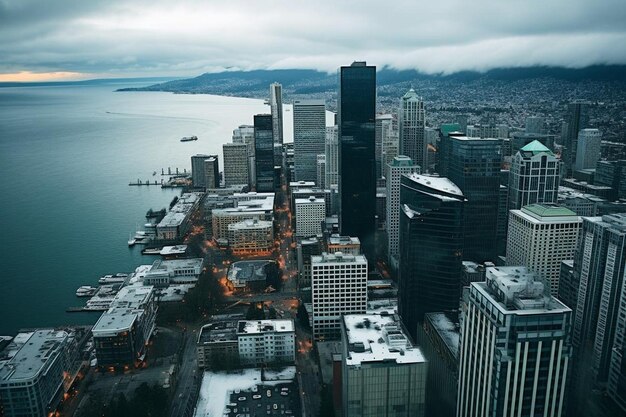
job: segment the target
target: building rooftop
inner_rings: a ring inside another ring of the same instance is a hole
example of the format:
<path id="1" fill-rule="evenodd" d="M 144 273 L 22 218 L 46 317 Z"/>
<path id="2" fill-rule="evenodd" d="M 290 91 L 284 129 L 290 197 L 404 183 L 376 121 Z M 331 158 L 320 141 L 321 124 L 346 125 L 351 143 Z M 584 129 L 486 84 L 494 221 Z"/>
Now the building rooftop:
<path id="1" fill-rule="evenodd" d="M 405 176 L 409 178 L 416 183 L 431 189 L 434 191 L 437 191 L 461 197 L 464 195 L 457 185 L 447 178 L 438 176 L 424 175 L 413 173 L 411 174 L 405 174 Z"/>
<path id="2" fill-rule="evenodd" d="M 202 326 L 199 333 L 197 343 L 200 344 L 220 342 L 237 341 L 237 320 L 231 320 L 215 321 Z"/>
<path id="3" fill-rule="evenodd" d="M 552 151 L 544 145 L 539 141 L 537 140 L 533 140 L 533 141 L 521 148 L 520 151 L 528 152 L 532 152 L 533 156 L 539 153 L 547 153 L 551 155 L 553 155 Z"/>
<path id="4" fill-rule="evenodd" d="M 410 157 L 404 155 L 401 155 L 394 157 L 390 164 L 388 165 L 395 167 L 410 167 L 415 166 L 415 165 Z"/>
<path id="5" fill-rule="evenodd" d="M 143 309 L 146 303 L 152 299 L 154 286 L 133 285 L 121 288 L 113 300 L 109 309 L 102 314 L 94 326 L 92 332 L 94 336 L 102 336 L 113 335 L 119 332 L 130 328 L 134 322 L 138 318 L 143 314 Z"/>
<path id="6" fill-rule="evenodd" d="M 173 275 L 175 270 L 182 269 L 191 269 L 189 268 L 197 269 L 201 268 L 203 262 L 203 258 L 191 258 L 189 259 L 158 260 L 154 261 L 150 269 L 146 275 L 165 272 Z M 132 288 L 130 287 L 123 287 L 126 288 Z"/>
<path id="7" fill-rule="evenodd" d="M 337 234 L 332 234 L 328 239 L 328 244 L 331 245 L 360 245 L 360 241 L 358 237 L 345 236 L 341 236 Z"/>
<path id="8" fill-rule="evenodd" d="M 455 358 L 458 357 L 458 350 L 460 342 L 460 328 L 458 312 L 438 312 L 434 313 L 425 313 L 425 320 L 428 320 L 439 335 L 446 345 L 449 351 Z"/>
<path id="9" fill-rule="evenodd" d="M 297 198 L 295 199 L 295 203 L 296 205 L 303 204 L 316 203 L 321 204 L 325 204 L 325 199 L 323 198 L 319 198 L 314 196 L 310 196 L 307 198 Z"/>
<path id="10" fill-rule="evenodd" d="M 232 282 L 237 281 L 241 282 L 254 281 L 265 281 L 267 276 L 265 266 L 275 261 L 265 260 L 257 260 L 255 261 L 241 261 L 232 263 L 228 270 L 228 279 Z"/>
<path id="11" fill-rule="evenodd" d="M 262 229 L 271 228 L 273 224 L 271 221 L 267 221 L 254 219 L 247 219 L 240 222 L 234 223 L 228 225 L 228 230 L 247 230 Z"/>
<path id="12" fill-rule="evenodd" d="M 0 381 L 6 382 L 7 381 L 13 382 L 29 380 L 35 377 L 44 370 L 49 360 L 54 358 L 63 346 L 69 335 L 66 331 L 51 329 L 42 329 L 24 334 L 24 338 L 29 335 L 19 349 L 11 359 L 5 362 L 0 363 Z"/>
<path id="13" fill-rule="evenodd" d="M 384 362 L 392 361 L 398 364 L 405 364 L 427 362 L 419 348 L 413 346 L 402 328 L 398 316 L 385 314 L 352 314 L 342 316 L 343 327 L 347 344 L 347 355 L 345 359 L 348 366 L 358 366 L 365 363 Z"/>
<path id="14" fill-rule="evenodd" d="M 260 334 L 270 332 L 276 332 L 280 333 L 287 332 L 294 332 L 294 324 L 292 320 L 243 320 L 238 322 L 238 334 Z"/>
<path id="15" fill-rule="evenodd" d="M 581 221 L 575 212 L 565 207 L 560 206 L 556 204 L 533 204 L 522 207 L 522 210 L 512 210 L 512 211 L 523 214 L 532 221 L 535 220 L 543 222 L 556 221 Z"/>
<path id="16" fill-rule="evenodd" d="M 324 252 L 320 255 L 315 255 L 311 256 L 311 263 L 345 263 L 349 262 L 364 263 L 368 263 L 364 255 L 359 255 L 345 254 L 341 252 L 336 252 L 331 254 Z"/>
<path id="17" fill-rule="evenodd" d="M 203 193 L 183 193 L 176 203 L 159 223 L 157 227 L 161 228 L 166 227 L 175 227 L 180 225 L 200 198 Z"/>

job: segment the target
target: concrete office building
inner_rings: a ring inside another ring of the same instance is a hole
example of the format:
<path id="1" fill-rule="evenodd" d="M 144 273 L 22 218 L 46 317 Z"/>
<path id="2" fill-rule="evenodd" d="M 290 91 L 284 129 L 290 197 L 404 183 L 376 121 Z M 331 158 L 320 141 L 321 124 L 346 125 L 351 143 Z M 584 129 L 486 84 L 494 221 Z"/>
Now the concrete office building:
<path id="1" fill-rule="evenodd" d="M 157 308 L 154 292 L 154 287 L 150 286 L 125 286 L 117 293 L 109 309 L 102 314 L 92 329 L 94 344 L 99 367 L 130 367 L 138 365 L 144 361 L 149 340 L 155 327 Z"/>
<path id="2" fill-rule="evenodd" d="M 226 187 L 237 185 L 249 185 L 249 173 L 248 146 L 244 143 L 228 143 L 223 145 L 224 169 L 224 182 Z"/>
<path id="3" fill-rule="evenodd" d="M 547 281 L 552 296 L 556 297 L 559 292 L 559 282 L 561 262 L 565 260 L 573 259 L 577 244 L 578 235 L 582 224 L 582 219 L 569 209 L 552 204 L 532 204 L 524 207 L 520 210 L 510 210 L 506 260 L 507 265 L 523 265 Z"/>
<path id="4" fill-rule="evenodd" d="M 192 185 L 196 188 L 216 188 L 215 181 L 219 186 L 219 178 L 218 155 L 210 155 L 198 154 L 191 157 L 192 173 Z M 211 184 L 207 185 L 207 179 L 212 180 Z"/>
<path id="5" fill-rule="evenodd" d="M 570 340 L 571 310 L 557 299 L 549 296 L 548 290 L 537 278 L 535 274 L 520 266 L 510 267 L 492 267 L 486 269 L 486 282 L 476 282 L 470 284 L 466 305 L 461 315 L 459 363 L 459 385 L 456 417 L 517 416 L 563 416 L 567 379 L 572 348 Z"/>
<path id="6" fill-rule="evenodd" d="M 338 130 L 338 126 L 326 127 L 325 142 L 325 159 L 326 163 L 325 170 L 325 185 L 329 187 L 338 185 L 338 157 L 339 149 Z"/>
<path id="7" fill-rule="evenodd" d="M 509 177 L 509 210 L 515 210 L 527 205 L 538 203 L 556 203 L 560 178 L 560 162 L 549 149 L 536 140 L 520 149 L 513 158 L 511 165 Z"/>
<path id="8" fill-rule="evenodd" d="M 589 120 L 588 111 L 589 103 L 581 100 L 577 100 L 568 104 L 566 119 L 566 129 L 563 136 L 563 143 L 564 147 L 562 156 L 562 160 L 564 165 L 564 177 L 571 177 L 574 171 L 577 154 L 579 132 L 588 127 Z"/>
<path id="9" fill-rule="evenodd" d="M 340 319 L 342 314 L 360 314 L 365 313 L 367 306 L 367 284 L 368 266 L 366 258 L 362 255 L 350 255 L 337 252 L 333 254 L 322 253 L 322 256 L 311 256 L 312 297 L 313 314 L 312 319 L 313 335 L 316 340 L 337 340 L 340 336 Z"/>
<path id="10" fill-rule="evenodd" d="M 390 137 L 398 134 L 398 123 L 396 118 L 391 114 L 377 114 L 375 122 L 375 147 L 376 169 L 376 178 L 379 178 L 385 175 L 385 169 L 386 165 L 383 161 L 383 142 L 388 142 Z"/>
<path id="11" fill-rule="evenodd" d="M 595 169 L 597 163 L 600 159 L 601 153 L 601 145 L 602 133 L 597 129 L 591 129 L 588 128 L 580 130 L 578 136 L 577 151 L 574 170 Z"/>
<path id="12" fill-rule="evenodd" d="M 21 417 L 25 416 L 46 417 L 53 415 L 57 408 L 72 385 L 82 365 L 81 348 L 85 344 L 86 335 L 84 331 L 76 329 L 38 329 L 38 330 L 20 333 L 13 339 L 7 347 L 7 355 L 0 355 L 0 415 L 7 417 Z"/>
<path id="13" fill-rule="evenodd" d="M 295 177 L 296 181 L 316 181 L 317 175 L 316 169 L 317 155 L 325 152 L 326 127 L 325 124 L 325 104 L 324 100 L 296 100 L 293 104 L 293 115 L 295 163 Z"/>
<path id="14" fill-rule="evenodd" d="M 460 280 L 463 255 L 463 206 L 465 199 L 460 189 L 447 178 L 414 174 L 402 175 L 400 197 L 401 210 L 400 217 L 400 263 L 399 286 L 399 312 L 406 328 L 414 339 L 418 323 L 422 322 L 425 313 L 458 309 L 460 297 Z"/>
<path id="15" fill-rule="evenodd" d="M 325 154 L 318 154 L 316 158 L 316 183 L 320 188 L 324 189 L 326 186 L 326 158 Z"/>
<path id="16" fill-rule="evenodd" d="M 173 240 L 180 239 L 185 236 L 190 226 L 190 217 L 200 204 L 202 199 L 203 193 L 192 192 L 194 193 L 185 193 L 181 195 L 176 203 L 156 226 L 156 236 L 158 240 Z"/>
<path id="17" fill-rule="evenodd" d="M 611 191 L 608 197 L 609 200 L 626 199 L 626 160 L 619 160 L 615 161 L 598 161 L 596 165 L 596 171 L 594 177 L 594 184 L 600 186 L 606 186 L 611 187 Z"/>
<path id="18" fill-rule="evenodd" d="M 252 188 L 256 183 L 255 149 L 254 130 L 254 126 L 248 125 L 240 125 L 238 128 L 233 130 L 232 142 L 236 144 L 246 144 L 248 157 L 247 157 L 249 181 L 249 184 Z"/>
<path id="19" fill-rule="evenodd" d="M 239 360 L 242 365 L 253 365 L 255 366 L 277 364 L 293 364 L 295 361 L 295 328 L 293 320 L 246 320 L 238 322 L 237 333 Z"/>
<path id="20" fill-rule="evenodd" d="M 191 284 L 196 283 L 202 270 L 203 258 L 193 258 L 191 259 L 157 260 L 152 264 L 150 268 L 143 277 L 143 284 L 156 287 L 165 287 L 171 284 Z"/>
<path id="21" fill-rule="evenodd" d="M 427 149 L 425 139 L 425 115 L 424 102 L 412 88 L 400 99 L 399 118 L 399 153 L 412 159 L 416 165 L 423 167 L 427 167 Z"/>
<path id="22" fill-rule="evenodd" d="M 400 179 L 403 174 L 420 173 L 420 167 L 414 164 L 410 157 L 406 156 L 396 156 L 389 165 L 386 165 L 386 227 L 388 242 L 388 259 L 393 269 L 398 269 L 399 248 L 400 216 Z"/>
<path id="23" fill-rule="evenodd" d="M 336 234 L 331 234 L 326 240 L 326 244 L 325 248 L 327 253 L 332 254 L 338 252 L 345 254 L 354 255 L 361 255 L 361 247 L 360 240 L 356 237 L 345 236 L 341 236 Z"/>
<path id="24" fill-rule="evenodd" d="M 295 199 L 295 213 L 296 225 L 295 236 L 300 237 L 307 237 L 321 235 L 322 231 L 322 223 L 326 217 L 326 204 L 324 199 L 317 198 L 312 196 L 307 199 Z"/>
<path id="25" fill-rule="evenodd" d="M 321 255 L 322 251 L 322 245 L 319 238 L 315 236 L 299 240 L 297 247 L 298 282 L 298 289 L 309 288 L 311 285 L 311 257 L 314 255 Z"/>
<path id="26" fill-rule="evenodd" d="M 198 367 L 202 369 L 205 368 L 219 369 L 221 365 L 239 365 L 239 349 L 237 337 L 238 320 L 229 319 L 225 317 L 225 320 L 215 320 L 205 325 L 200 329 L 196 345 L 196 349 L 198 361 Z"/>
<path id="27" fill-rule="evenodd" d="M 253 219 L 248 219 L 240 222 L 228 224 L 228 243 L 231 250 L 234 254 L 254 254 L 267 253 L 271 252 L 274 246 L 273 222 Z"/>
<path id="28" fill-rule="evenodd" d="M 205 183 L 205 189 L 214 189 L 219 188 L 220 184 L 219 170 L 219 166 L 218 157 L 215 155 L 211 156 L 204 161 Z"/>
<path id="29" fill-rule="evenodd" d="M 342 352 L 341 359 L 342 401 L 343 417 L 409 416 L 420 417 L 425 416 L 427 362 L 420 349 L 412 344 L 405 332 L 397 316 L 386 314 L 348 314 L 341 317 Z"/>

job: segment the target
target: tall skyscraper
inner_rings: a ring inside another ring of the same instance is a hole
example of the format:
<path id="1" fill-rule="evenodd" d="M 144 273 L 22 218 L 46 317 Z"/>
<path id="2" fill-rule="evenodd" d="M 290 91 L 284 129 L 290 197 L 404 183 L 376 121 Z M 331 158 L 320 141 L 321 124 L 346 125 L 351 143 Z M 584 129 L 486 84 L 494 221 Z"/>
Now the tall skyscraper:
<path id="1" fill-rule="evenodd" d="M 423 417 L 425 413 L 427 362 L 420 349 L 414 345 L 406 335 L 396 315 L 368 314 L 350 314 L 341 316 L 342 356 L 341 378 L 342 384 L 342 416 L 347 417 L 365 417 L 400 416 Z"/>
<path id="2" fill-rule="evenodd" d="M 207 179 L 215 178 L 219 179 L 219 169 L 217 165 L 217 155 L 212 155 L 198 154 L 191 157 L 192 173 L 192 181 L 193 187 L 200 188 L 207 188 Z M 213 162 L 207 163 L 206 161 L 213 158 Z M 206 172 L 208 168 L 210 172 Z M 214 181 L 213 183 L 209 185 L 214 185 Z"/>
<path id="3" fill-rule="evenodd" d="M 577 240 L 582 221 L 574 212 L 566 208 L 551 204 L 533 204 L 518 210 L 510 210 L 506 261 L 507 265 L 523 265 L 547 281 L 552 296 L 556 297 L 559 292 L 559 282 L 561 262 L 566 260 L 573 259 L 577 244 Z"/>
<path id="4" fill-rule="evenodd" d="M 338 168 L 339 160 L 338 162 L 339 153 L 338 126 L 330 126 L 326 127 L 325 146 L 325 159 L 326 163 L 325 170 L 325 186 L 328 188 L 338 185 Z"/>
<path id="5" fill-rule="evenodd" d="M 272 127 L 273 133 L 274 143 L 282 146 L 283 142 L 283 123 L 282 116 L 283 118 L 282 99 L 282 85 L 276 82 L 271 84 L 270 85 L 270 104 L 272 119 Z"/>
<path id="6" fill-rule="evenodd" d="M 459 386 L 456 417 L 519 416 L 544 416 L 559 417 L 563 416 L 565 389 L 571 353 L 570 329 L 572 311 L 557 299 L 549 296 L 547 290 L 534 274 L 521 267 L 491 267 L 486 269 L 486 282 L 475 282 L 470 284 L 467 304 L 463 309 L 461 317 Z"/>
<path id="7" fill-rule="evenodd" d="M 386 165 L 383 161 L 383 142 L 389 138 L 394 132 L 397 132 L 397 119 L 391 114 L 376 114 L 375 129 L 375 147 L 376 169 L 376 175 L 378 179 L 385 174 Z"/>
<path id="8" fill-rule="evenodd" d="M 208 158 L 204 161 L 205 181 L 205 187 L 208 189 L 212 189 L 219 188 L 220 184 L 219 173 L 219 164 L 217 155 L 213 155 Z"/>
<path id="9" fill-rule="evenodd" d="M 355 62 L 350 66 L 344 66 L 340 68 L 338 101 L 339 157 L 340 226 L 341 234 L 358 237 L 362 243 L 364 253 L 373 261 L 376 222 L 375 129 L 376 85 L 376 67 L 367 66 L 365 62 Z"/>
<path id="10" fill-rule="evenodd" d="M 562 159 L 564 164 L 564 177 L 571 177 L 573 172 L 577 154 L 578 137 L 580 130 L 588 127 L 588 109 L 589 103 L 579 100 L 569 103 L 566 118 L 566 133 L 563 138 L 564 142 L 564 147 Z"/>
<path id="11" fill-rule="evenodd" d="M 247 160 L 249 181 L 248 184 L 252 187 L 256 186 L 256 175 L 255 152 L 254 130 L 254 126 L 248 125 L 240 125 L 238 128 L 233 130 L 232 142 L 236 144 L 246 144 L 248 156 Z"/>
<path id="12" fill-rule="evenodd" d="M 399 313 L 407 329 L 415 340 L 418 323 L 422 322 L 425 313 L 459 309 L 460 285 L 463 239 L 463 206 L 465 199 L 460 189 L 447 178 L 413 174 L 401 176 L 400 203 L 400 264 L 399 287 Z"/>
<path id="13" fill-rule="evenodd" d="M 535 140 L 522 148 L 514 155 L 511 165 L 509 177 L 509 210 L 518 209 L 524 206 L 537 203 L 557 203 L 558 189 L 560 178 L 560 162 L 546 146 Z"/>
<path id="14" fill-rule="evenodd" d="M 424 136 L 425 126 L 425 117 L 424 102 L 412 88 L 401 98 L 399 113 L 399 150 L 400 154 L 410 157 L 415 163 L 421 167 L 427 167 L 427 150 Z"/>
<path id="15" fill-rule="evenodd" d="M 388 240 L 388 259 L 393 269 L 398 269 L 399 247 L 400 209 L 400 189 L 401 177 L 403 174 L 420 173 L 420 167 L 415 165 L 409 156 L 396 156 L 390 164 L 386 166 L 386 212 L 386 228 Z"/>
<path id="16" fill-rule="evenodd" d="M 575 170 L 591 169 L 595 169 L 601 155 L 601 145 L 602 133 L 597 129 L 591 129 L 588 128 L 580 130 L 578 137 L 577 151 L 575 165 Z"/>
<path id="17" fill-rule="evenodd" d="M 256 192 L 269 192 L 274 191 L 275 186 L 274 181 L 274 144 L 273 139 L 272 116 L 268 114 L 254 115 L 255 154 Z"/>
<path id="18" fill-rule="evenodd" d="M 326 187 L 326 154 L 318 154 L 316 158 L 316 185 L 318 188 L 325 189 Z"/>
<path id="19" fill-rule="evenodd" d="M 577 349 L 578 379 L 582 387 L 582 392 L 594 383 L 603 385 L 609 381 L 614 387 L 621 386 L 622 405 L 624 396 L 623 391 L 624 387 L 623 370 L 615 369 L 614 377 L 608 378 L 612 354 L 619 363 L 624 350 L 623 339 L 625 317 L 617 314 L 624 309 L 620 306 L 625 302 L 626 256 L 626 214 L 614 214 L 600 217 L 583 217 L 583 222 L 580 242 L 574 261 L 574 281 L 578 281 L 578 290 L 574 324 L 573 342 Z M 621 338 L 615 338 L 619 332 Z"/>
<path id="20" fill-rule="evenodd" d="M 333 254 L 324 253 L 320 256 L 311 256 L 312 301 L 313 313 L 312 325 L 314 338 L 318 340 L 336 340 L 340 338 L 340 321 L 343 314 L 364 314 L 367 307 L 367 282 L 368 268 L 367 259 L 362 255 L 354 255 L 337 252 Z"/>
<path id="21" fill-rule="evenodd" d="M 449 136 L 446 171 L 440 173 L 458 186 L 467 200 L 464 209 L 464 259 L 477 262 L 494 261 L 497 255 L 497 233 L 498 205 L 500 193 L 501 139 L 491 139 L 470 138 L 463 136 Z"/>
<path id="22" fill-rule="evenodd" d="M 227 143 L 223 145 L 224 171 L 224 180 L 225 186 L 240 185 L 245 185 L 249 184 L 248 147 L 245 143 Z"/>
<path id="23" fill-rule="evenodd" d="M 295 155 L 295 169 L 296 181 L 316 181 L 316 163 L 318 154 L 324 153 L 325 149 L 326 128 L 325 125 L 325 104 L 324 100 L 296 100 L 293 104 L 294 149 Z"/>

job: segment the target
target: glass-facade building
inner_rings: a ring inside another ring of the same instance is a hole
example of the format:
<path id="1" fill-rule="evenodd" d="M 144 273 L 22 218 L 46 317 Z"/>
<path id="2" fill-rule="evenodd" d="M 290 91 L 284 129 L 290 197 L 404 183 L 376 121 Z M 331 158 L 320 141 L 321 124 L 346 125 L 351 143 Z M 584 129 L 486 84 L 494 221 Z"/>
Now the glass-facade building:
<path id="1" fill-rule="evenodd" d="M 464 259 L 477 262 L 494 261 L 497 255 L 497 233 L 498 207 L 500 191 L 501 139 L 490 139 L 470 138 L 463 136 L 450 136 L 448 139 L 447 172 L 441 173 L 458 186 L 467 200 L 464 210 Z"/>
<path id="2" fill-rule="evenodd" d="M 275 187 L 274 181 L 275 177 L 274 170 L 274 143 L 272 122 L 272 115 L 267 114 L 254 115 L 255 156 L 256 188 L 256 192 L 273 192 Z"/>
<path id="3" fill-rule="evenodd" d="M 564 173 L 566 177 L 571 177 L 573 173 L 577 153 L 578 137 L 580 131 L 588 126 L 589 117 L 588 114 L 588 109 L 589 103 L 578 100 L 568 104 L 567 114 L 566 117 L 567 129 L 563 138 L 564 149 L 563 150 L 562 160 L 564 164 Z"/>
<path id="4" fill-rule="evenodd" d="M 339 155 L 340 228 L 343 235 L 358 237 L 362 243 L 365 254 L 373 261 L 374 245 L 376 225 L 375 221 L 376 211 L 376 176 L 375 153 L 376 66 L 367 66 L 365 62 L 355 62 L 350 66 L 340 67 L 338 105 Z"/>
<path id="5" fill-rule="evenodd" d="M 400 194 L 400 265 L 399 288 L 399 312 L 404 324 L 413 338 L 415 338 L 418 324 L 423 322 L 424 313 L 458 309 L 460 296 L 460 282 L 462 262 L 463 234 L 463 207 L 465 199 L 460 189 L 447 178 L 412 174 L 402 176 Z"/>
<path id="6" fill-rule="evenodd" d="M 321 186 L 317 180 L 317 156 L 325 152 L 326 129 L 325 124 L 325 100 L 296 100 L 293 104 L 294 148 L 295 181 L 314 181 L 319 186 Z"/>

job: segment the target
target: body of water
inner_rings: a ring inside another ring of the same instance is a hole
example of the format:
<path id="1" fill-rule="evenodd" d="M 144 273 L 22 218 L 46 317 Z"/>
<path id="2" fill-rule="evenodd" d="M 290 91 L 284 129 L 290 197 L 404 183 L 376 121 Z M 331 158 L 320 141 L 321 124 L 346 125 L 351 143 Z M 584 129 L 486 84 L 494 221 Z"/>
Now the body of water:
<path id="1" fill-rule="evenodd" d="M 253 114 L 270 112 L 261 100 L 203 95 L 180 95 L 156 92 L 113 92 L 117 88 L 133 85 L 87 86 L 0 88 L 0 255 L 0 335 L 11 335 L 21 328 L 26 328 L 95 322 L 99 313 L 65 313 L 67 306 L 81 305 L 86 300 L 75 298 L 75 289 L 81 285 L 95 285 L 99 276 L 108 273 L 133 271 L 138 265 L 152 262 L 155 258 L 140 255 L 141 246 L 127 248 L 128 236 L 145 223 L 145 213 L 150 208 L 165 208 L 179 191 L 157 187 L 129 187 L 128 181 L 140 179 L 160 180 L 161 168 L 190 168 L 190 156 L 197 153 L 219 154 L 221 171 L 221 145 L 231 140 L 232 130 L 241 124 L 252 124 Z M 291 131 L 291 112 L 285 114 L 285 131 L 288 141 Z M 198 135 L 199 141 L 180 143 L 180 137 Z"/>

